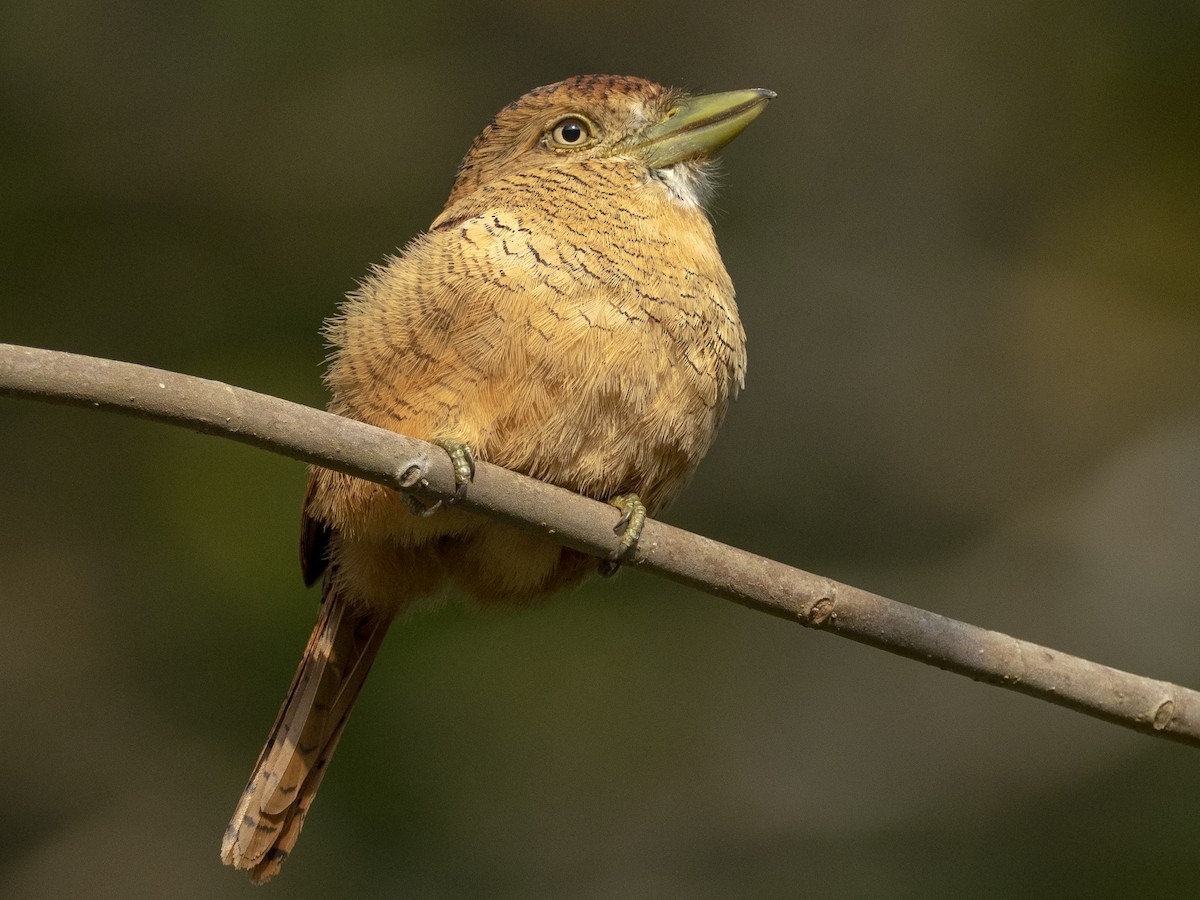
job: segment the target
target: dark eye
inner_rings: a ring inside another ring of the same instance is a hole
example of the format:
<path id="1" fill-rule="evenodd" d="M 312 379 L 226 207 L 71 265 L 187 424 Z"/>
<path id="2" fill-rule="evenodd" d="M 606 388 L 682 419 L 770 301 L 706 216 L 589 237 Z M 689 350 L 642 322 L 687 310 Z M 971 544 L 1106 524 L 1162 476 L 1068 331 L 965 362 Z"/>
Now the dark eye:
<path id="1" fill-rule="evenodd" d="M 561 120 L 554 125 L 550 132 L 550 139 L 557 146 L 567 148 L 576 148 L 587 145 L 592 140 L 592 129 L 590 123 L 578 117 L 570 117 Z"/>

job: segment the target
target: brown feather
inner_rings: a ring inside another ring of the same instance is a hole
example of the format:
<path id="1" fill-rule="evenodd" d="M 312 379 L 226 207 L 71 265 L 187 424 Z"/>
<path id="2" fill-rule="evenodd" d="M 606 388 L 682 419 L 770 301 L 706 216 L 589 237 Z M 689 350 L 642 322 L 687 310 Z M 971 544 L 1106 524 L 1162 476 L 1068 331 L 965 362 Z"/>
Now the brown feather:
<path id="1" fill-rule="evenodd" d="M 328 564 L 328 553 L 332 532 L 328 524 L 310 515 L 308 511 L 316 486 L 315 470 L 310 469 L 302 509 L 300 543 L 300 559 L 302 579 L 306 587 L 310 587 L 316 583 L 324 573 Z"/>
<path id="2" fill-rule="evenodd" d="M 262 882 L 276 874 L 295 842 L 349 714 L 390 623 L 390 615 L 350 608 L 335 590 L 326 594 L 320 615 L 276 722 L 229 826 L 221 849 L 224 863 L 248 870 L 253 881 Z"/>

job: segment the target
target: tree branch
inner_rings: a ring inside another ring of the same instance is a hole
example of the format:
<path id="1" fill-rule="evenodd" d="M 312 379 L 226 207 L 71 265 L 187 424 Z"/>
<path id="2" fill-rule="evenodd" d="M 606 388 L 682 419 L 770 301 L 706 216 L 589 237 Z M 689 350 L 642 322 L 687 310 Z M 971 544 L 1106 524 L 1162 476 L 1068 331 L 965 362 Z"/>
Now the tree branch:
<path id="1" fill-rule="evenodd" d="M 1173 684 L 1127 673 L 999 633 L 963 623 L 775 562 L 649 519 L 635 558 L 629 564 L 757 610 L 829 632 L 982 681 L 1034 696 L 1139 731 L 1200 747 L 1200 693 Z M 448 456 L 436 446 L 291 402 L 212 381 L 132 364 L 0 343 L 0 394 L 113 410 L 229 438 L 400 489 L 411 489 L 444 499 L 453 492 L 454 480 Z M 619 517 L 615 508 L 482 462 L 462 506 L 598 556 L 606 556 L 616 544 L 612 528 Z"/>

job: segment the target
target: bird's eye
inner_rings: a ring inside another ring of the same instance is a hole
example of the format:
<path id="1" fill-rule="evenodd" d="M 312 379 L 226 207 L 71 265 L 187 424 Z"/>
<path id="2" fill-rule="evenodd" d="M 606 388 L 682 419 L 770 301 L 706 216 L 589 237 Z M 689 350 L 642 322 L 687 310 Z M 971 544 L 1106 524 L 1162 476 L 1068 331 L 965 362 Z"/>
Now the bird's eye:
<path id="1" fill-rule="evenodd" d="M 549 132 L 550 142 L 555 146 L 561 148 L 575 149 L 589 145 L 593 139 L 593 128 L 589 122 L 579 117 L 572 116 L 560 120 L 553 125 Z"/>

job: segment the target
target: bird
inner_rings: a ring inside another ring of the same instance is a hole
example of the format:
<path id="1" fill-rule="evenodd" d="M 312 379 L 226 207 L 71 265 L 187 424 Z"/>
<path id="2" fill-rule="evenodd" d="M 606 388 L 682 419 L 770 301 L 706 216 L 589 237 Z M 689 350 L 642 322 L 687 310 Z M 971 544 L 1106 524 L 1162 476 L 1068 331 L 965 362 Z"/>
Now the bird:
<path id="1" fill-rule="evenodd" d="M 324 468 L 310 468 L 301 518 L 301 569 L 306 585 L 323 582 L 318 620 L 271 732 L 223 838 L 221 859 L 261 883 L 277 874 L 293 847 L 367 673 L 392 622 L 454 590 L 482 607 L 523 605 L 613 570 L 633 553 L 643 520 L 678 495 L 708 449 L 746 371 L 745 333 L 706 208 L 714 184 L 714 154 L 756 118 L 776 94 L 763 88 L 695 95 L 632 76 L 582 75 L 534 89 L 502 109 L 475 139 L 459 167 L 446 205 L 427 230 L 370 271 L 324 326 L 332 350 L 326 379 L 332 413 L 440 444 L 453 460 L 458 498 L 467 490 L 479 459 L 614 505 L 622 510 L 618 545 L 609 559 L 599 559 L 449 504 L 426 505 L 411 495 Z"/>

